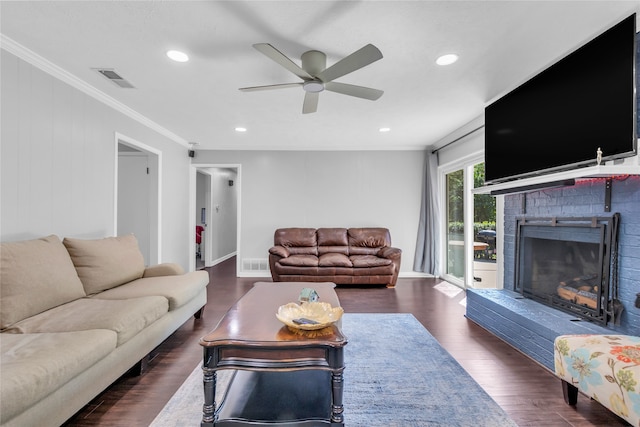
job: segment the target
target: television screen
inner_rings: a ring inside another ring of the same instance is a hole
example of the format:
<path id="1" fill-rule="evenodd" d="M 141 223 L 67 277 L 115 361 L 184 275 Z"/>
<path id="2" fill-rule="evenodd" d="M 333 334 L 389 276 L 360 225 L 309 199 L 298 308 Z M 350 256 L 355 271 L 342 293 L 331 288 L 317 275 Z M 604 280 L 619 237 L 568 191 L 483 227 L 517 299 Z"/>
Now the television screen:
<path id="1" fill-rule="evenodd" d="M 634 14 L 565 57 L 514 90 L 485 108 L 485 182 L 494 183 L 582 166 L 596 165 L 598 148 L 602 153 L 602 161 L 634 155 L 637 151 L 635 78 L 636 52 L 636 18 Z"/>

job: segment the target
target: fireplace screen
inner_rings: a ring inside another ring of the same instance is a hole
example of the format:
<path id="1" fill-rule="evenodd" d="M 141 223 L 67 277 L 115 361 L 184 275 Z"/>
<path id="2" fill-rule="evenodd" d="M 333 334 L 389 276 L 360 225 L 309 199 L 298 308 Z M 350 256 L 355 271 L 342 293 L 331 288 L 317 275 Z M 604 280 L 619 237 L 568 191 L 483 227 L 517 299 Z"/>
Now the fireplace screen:
<path id="1" fill-rule="evenodd" d="M 526 297 L 534 299 L 542 303 L 571 313 L 583 318 L 605 324 L 613 317 L 614 313 L 609 312 L 610 300 L 617 297 L 615 265 L 617 242 L 617 228 L 619 213 L 606 217 L 578 218 L 520 218 L 517 223 L 516 270 L 516 289 Z"/>

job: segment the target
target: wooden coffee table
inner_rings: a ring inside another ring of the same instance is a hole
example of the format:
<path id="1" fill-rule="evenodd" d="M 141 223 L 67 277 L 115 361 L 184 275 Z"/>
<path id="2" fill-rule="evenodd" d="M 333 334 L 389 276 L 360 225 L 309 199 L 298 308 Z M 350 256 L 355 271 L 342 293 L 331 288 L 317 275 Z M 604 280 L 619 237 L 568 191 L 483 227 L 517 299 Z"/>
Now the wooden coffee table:
<path id="1" fill-rule="evenodd" d="M 343 392 L 344 348 L 348 342 L 340 329 L 340 322 L 318 331 L 302 331 L 290 329 L 276 318 L 275 314 L 279 306 L 292 302 L 297 302 L 300 291 L 306 287 L 315 289 L 319 293 L 320 301 L 339 306 L 334 283 L 313 283 L 291 282 L 283 283 L 259 282 L 225 314 L 214 330 L 200 340 L 204 353 L 203 369 L 204 377 L 204 400 L 202 427 L 259 426 L 285 426 L 289 427 L 328 426 L 344 426 L 343 407 Z M 216 372 L 222 369 L 235 370 L 222 402 L 217 405 L 215 401 Z"/>

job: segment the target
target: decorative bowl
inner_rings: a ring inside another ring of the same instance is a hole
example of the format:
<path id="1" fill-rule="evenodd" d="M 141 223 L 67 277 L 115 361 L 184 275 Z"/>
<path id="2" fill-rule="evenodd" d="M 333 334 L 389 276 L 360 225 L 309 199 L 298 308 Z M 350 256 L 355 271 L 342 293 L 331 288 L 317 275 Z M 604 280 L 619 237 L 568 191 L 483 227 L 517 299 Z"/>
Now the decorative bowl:
<path id="1" fill-rule="evenodd" d="M 333 307 L 329 304 L 324 302 L 310 302 L 299 305 L 295 303 L 290 303 L 280 306 L 276 313 L 276 317 L 284 324 L 292 328 L 306 330 L 316 330 L 324 328 L 332 324 L 340 319 L 344 311 L 342 307 Z"/>

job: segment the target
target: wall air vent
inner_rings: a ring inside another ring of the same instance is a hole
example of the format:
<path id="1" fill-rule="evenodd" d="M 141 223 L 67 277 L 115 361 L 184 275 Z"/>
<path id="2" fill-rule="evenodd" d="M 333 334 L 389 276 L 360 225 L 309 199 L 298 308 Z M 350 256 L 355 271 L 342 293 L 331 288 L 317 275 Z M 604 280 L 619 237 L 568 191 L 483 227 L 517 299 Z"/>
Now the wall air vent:
<path id="1" fill-rule="evenodd" d="M 116 73 L 114 69 L 104 68 L 95 68 L 93 69 L 118 86 L 122 88 L 135 88 L 131 83 L 126 80 L 117 73 Z"/>
<path id="2" fill-rule="evenodd" d="M 261 271 L 259 272 L 269 271 L 269 263 L 268 259 L 259 258 L 243 258 L 243 270 L 246 271 Z"/>

